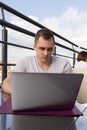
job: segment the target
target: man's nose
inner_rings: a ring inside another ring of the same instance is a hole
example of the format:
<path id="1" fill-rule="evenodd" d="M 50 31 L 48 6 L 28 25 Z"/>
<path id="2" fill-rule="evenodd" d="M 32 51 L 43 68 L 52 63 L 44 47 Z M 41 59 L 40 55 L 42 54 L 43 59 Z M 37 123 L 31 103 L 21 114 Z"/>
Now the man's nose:
<path id="1" fill-rule="evenodd" d="M 44 51 L 44 55 L 48 55 L 48 50 L 46 48 Z"/>

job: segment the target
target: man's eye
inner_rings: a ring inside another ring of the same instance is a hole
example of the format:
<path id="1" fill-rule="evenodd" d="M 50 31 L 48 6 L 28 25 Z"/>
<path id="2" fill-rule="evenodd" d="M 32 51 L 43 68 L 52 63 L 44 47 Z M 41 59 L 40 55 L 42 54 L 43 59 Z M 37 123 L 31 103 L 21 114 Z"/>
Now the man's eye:
<path id="1" fill-rule="evenodd" d="M 43 51 L 44 50 L 46 49 L 44 48 L 40 47 L 42 48 L 38 48 Z"/>
<path id="2" fill-rule="evenodd" d="M 53 48 L 46 48 L 48 49 L 41 47 L 38 48 L 42 51 L 47 50 L 48 52 L 52 52 L 53 50 Z"/>
<path id="3" fill-rule="evenodd" d="M 54 49 L 52 48 L 48 48 L 48 52 L 49 50 L 50 52 Z"/>

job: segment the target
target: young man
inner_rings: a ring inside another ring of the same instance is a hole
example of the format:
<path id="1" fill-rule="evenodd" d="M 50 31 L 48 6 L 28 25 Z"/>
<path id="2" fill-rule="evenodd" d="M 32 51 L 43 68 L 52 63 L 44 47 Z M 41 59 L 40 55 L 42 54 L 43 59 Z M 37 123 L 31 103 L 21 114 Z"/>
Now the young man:
<path id="1" fill-rule="evenodd" d="M 40 72 L 49 73 L 70 73 L 72 72 L 72 68 L 68 60 L 67 59 L 52 55 L 52 54 L 54 50 L 55 44 L 55 40 L 52 32 L 49 30 L 45 28 L 41 29 L 36 33 L 35 38 L 34 49 L 36 53 L 36 55 L 30 56 L 28 56 L 22 59 L 16 66 L 15 71 L 18 72 L 38 72 L 42 73 Z M 3 83 L 2 90 L 7 93 L 11 93 L 10 80 L 10 74 L 4 81 Z"/>

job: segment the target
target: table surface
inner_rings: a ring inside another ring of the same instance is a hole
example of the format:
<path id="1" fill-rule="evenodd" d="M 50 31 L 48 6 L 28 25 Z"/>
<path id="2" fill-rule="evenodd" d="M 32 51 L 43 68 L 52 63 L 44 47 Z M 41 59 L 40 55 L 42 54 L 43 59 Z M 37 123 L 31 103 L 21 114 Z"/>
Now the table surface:
<path id="1" fill-rule="evenodd" d="M 81 104 L 76 102 L 76 106 L 78 107 L 81 112 L 83 112 L 83 116 L 77 117 L 71 118 L 73 117 L 65 117 L 61 116 L 63 117 L 53 116 L 42 116 L 32 115 L 34 116 L 30 115 L 18 115 L 4 114 L 0 114 L 0 130 L 16 130 L 20 129 L 23 130 L 25 128 L 27 130 L 33 130 L 37 129 L 44 130 L 49 130 L 47 129 L 53 130 L 57 130 L 58 128 L 58 124 L 62 130 L 87 130 L 87 104 Z M 3 98 L 5 102 L 8 99 L 9 95 L 5 94 L 1 95 L 1 90 L 0 92 L 0 106 L 1 104 L 2 98 Z M 63 128 L 65 124 L 67 124 L 67 127 L 65 128 Z"/>

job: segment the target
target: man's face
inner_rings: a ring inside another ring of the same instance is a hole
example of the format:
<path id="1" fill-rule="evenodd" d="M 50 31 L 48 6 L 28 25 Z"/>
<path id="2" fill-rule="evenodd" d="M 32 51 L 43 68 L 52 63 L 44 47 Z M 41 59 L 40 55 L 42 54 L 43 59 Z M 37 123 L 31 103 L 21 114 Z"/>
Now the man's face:
<path id="1" fill-rule="evenodd" d="M 53 51 L 54 47 L 54 42 L 52 38 L 48 40 L 46 40 L 42 37 L 40 37 L 37 42 L 34 46 L 34 50 L 35 49 L 38 61 L 44 63 L 49 63 L 51 59 L 51 55 Z"/>

